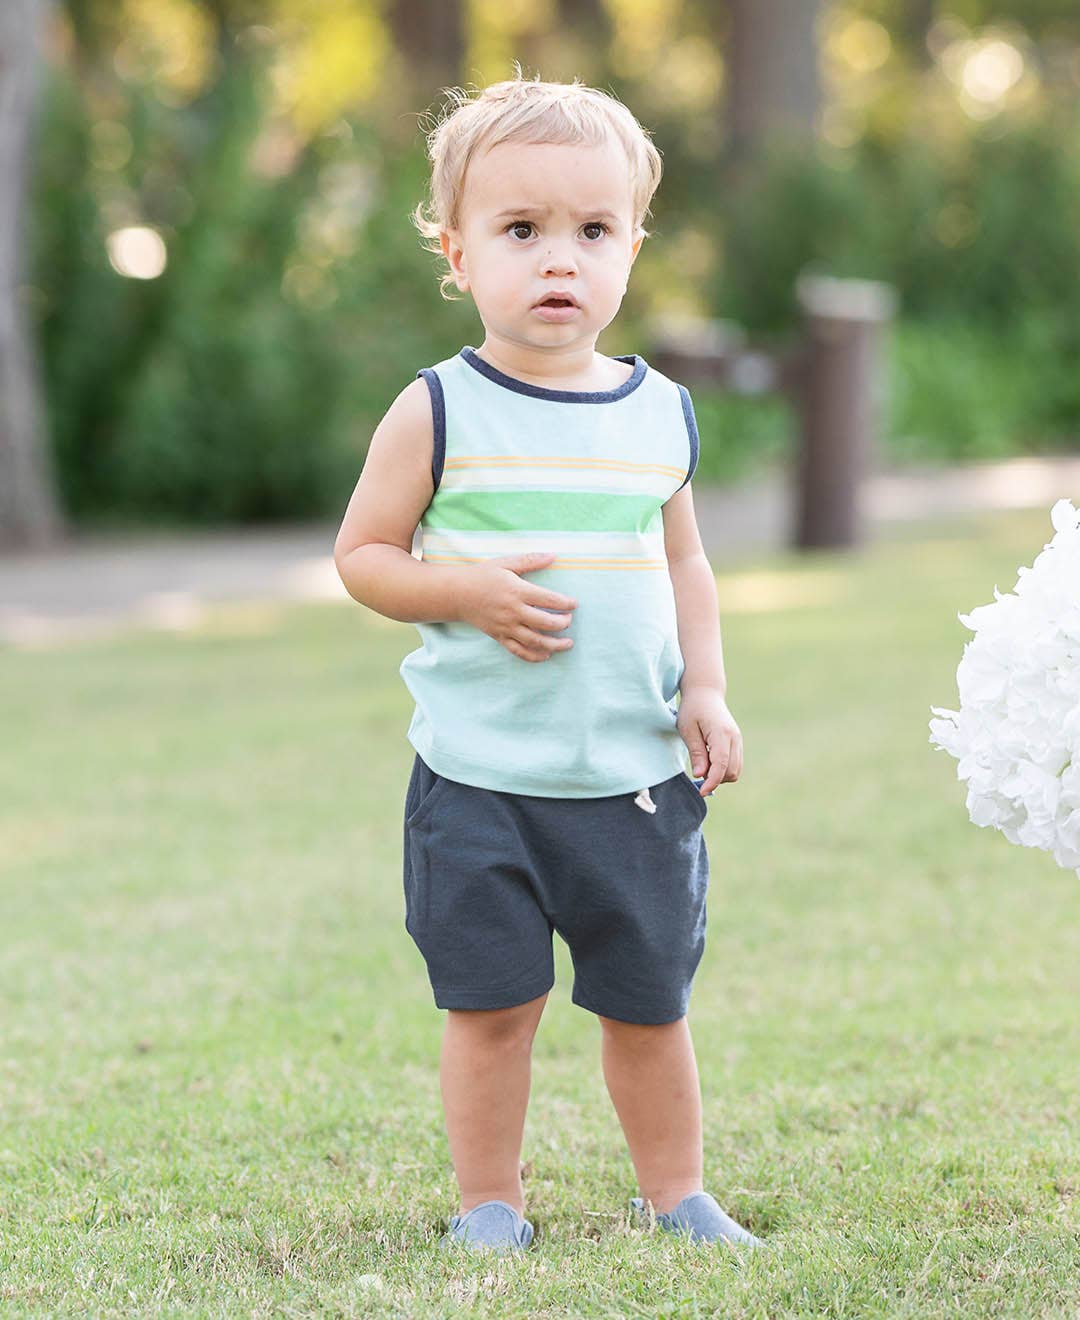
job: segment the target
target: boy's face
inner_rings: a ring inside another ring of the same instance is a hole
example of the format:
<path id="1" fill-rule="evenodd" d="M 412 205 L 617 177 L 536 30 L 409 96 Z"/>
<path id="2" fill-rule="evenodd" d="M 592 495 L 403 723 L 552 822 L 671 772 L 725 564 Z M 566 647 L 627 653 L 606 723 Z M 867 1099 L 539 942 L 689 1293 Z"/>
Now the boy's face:
<path id="1" fill-rule="evenodd" d="M 502 143 L 471 161 L 466 174 L 460 229 L 442 232 L 441 241 L 459 289 L 470 291 L 489 336 L 530 349 L 592 347 L 599 332 L 615 318 L 625 292 L 630 270 L 645 234 L 634 230 L 630 171 L 625 151 L 615 142 L 600 146 Z M 555 291 L 570 292 L 579 306 L 560 310 L 537 306 Z"/>

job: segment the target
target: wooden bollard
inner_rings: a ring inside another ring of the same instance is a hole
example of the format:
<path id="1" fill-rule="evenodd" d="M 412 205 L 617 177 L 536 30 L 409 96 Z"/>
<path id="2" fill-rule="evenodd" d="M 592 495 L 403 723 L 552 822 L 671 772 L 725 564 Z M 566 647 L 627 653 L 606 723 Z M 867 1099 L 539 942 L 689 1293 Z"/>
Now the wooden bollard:
<path id="1" fill-rule="evenodd" d="M 783 394 L 790 398 L 799 422 L 799 439 L 793 466 L 795 515 L 792 542 L 796 548 L 853 545 L 861 539 L 859 492 L 878 430 L 883 392 L 882 328 L 893 316 L 897 298 L 891 286 L 877 282 L 827 277 L 806 271 L 797 278 L 796 296 L 805 318 L 805 332 L 800 340 L 779 350 L 753 346 L 739 324 L 721 319 L 683 318 L 656 322 L 651 360 L 660 371 L 689 385 L 707 383 L 739 395 Z"/>
<path id="2" fill-rule="evenodd" d="M 800 548 L 855 545 L 863 538 L 858 496 L 878 434 L 884 382 L 881 328 L 893 317 L 897 298 L 892 287 L 878 282 L 834 278 L 804 273 L 797 279 L 796 296 L 805 314 L 808 335 L 801 353 L 788 364 L 786 386 L 795 401 L 801 432 L 795 475 L 796 493 L 795 545 Z"/>

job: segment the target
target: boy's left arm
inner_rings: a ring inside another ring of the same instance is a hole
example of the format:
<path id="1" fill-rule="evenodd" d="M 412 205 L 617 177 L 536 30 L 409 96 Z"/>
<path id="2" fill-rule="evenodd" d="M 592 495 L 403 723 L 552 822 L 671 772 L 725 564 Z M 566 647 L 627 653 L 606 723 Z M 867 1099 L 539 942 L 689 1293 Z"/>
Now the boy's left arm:
<path id="1" fill-rule="evenodd" d="M 679 643 L 684 662 L 677 727 L 689 750 L 694 776 L 706 775 L 700 791 L 705 796 L 721 783 L 736 781 L 742 771 L 742 735 L 726 703 L 726 688 L 715 578 L 700 538 L 693 506 L 691 487 L 689 482 L 663 504 L 665 548 L 676 603 Z"/>

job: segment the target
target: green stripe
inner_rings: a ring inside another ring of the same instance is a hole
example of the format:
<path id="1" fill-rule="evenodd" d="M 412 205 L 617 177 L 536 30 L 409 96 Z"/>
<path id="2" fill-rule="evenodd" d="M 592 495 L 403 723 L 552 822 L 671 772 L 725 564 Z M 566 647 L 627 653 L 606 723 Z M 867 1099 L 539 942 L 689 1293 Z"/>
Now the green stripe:
<path id="1" fill-rule="evenodd" d="M 464 531 L 610 531 L 624 533 L 638 533 L 659 530 L 662 526 L 661 501 L 657 496 L 635 494 L 629 495 L 564 491 L 447 491 L 437 492 L 421 521 L 426 527 Z"/>

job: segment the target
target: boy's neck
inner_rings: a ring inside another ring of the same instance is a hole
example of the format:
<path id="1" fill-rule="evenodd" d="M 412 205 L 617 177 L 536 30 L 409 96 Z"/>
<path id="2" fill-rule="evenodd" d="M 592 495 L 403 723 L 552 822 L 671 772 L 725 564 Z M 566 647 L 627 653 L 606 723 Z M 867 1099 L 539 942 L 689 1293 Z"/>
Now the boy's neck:
<path id="1" fill-rule="evenodd" d="M 532 384 L 553 389 L 567 388 L 572 390 L 611 389 L 624 382 L 632 369 L 597 352 L 593 343 L 543 350 L 524 347 L 493 338 L 489 334 L 476 352 L 481 358 L 505 374 Z"/>

